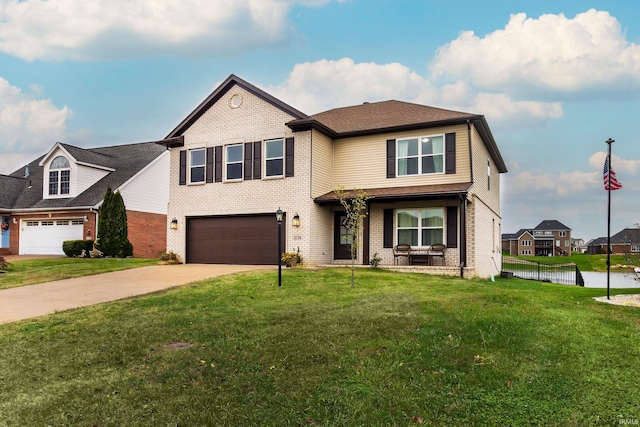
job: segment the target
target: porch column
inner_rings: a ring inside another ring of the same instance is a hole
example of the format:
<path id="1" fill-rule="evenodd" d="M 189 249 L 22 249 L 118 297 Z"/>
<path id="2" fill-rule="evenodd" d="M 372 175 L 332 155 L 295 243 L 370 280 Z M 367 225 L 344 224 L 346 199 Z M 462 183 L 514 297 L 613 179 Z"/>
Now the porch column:
<path id="1" fill-rule="evenodd" d="M 366 203 L 365 212 L 366 214 L 363 220 L 363 231 L 362 242 L 363 254 L 362 265 L 368 265 L 370 257 L 370 205 L 368 201 L 364 203 Z"/>
<path id="2" fill-rule="evenodd" d="M 467 264 L 467 218 L 466 211 L 467 207 L 466 194 L 461 196 L 460 201 L 460 266 L 460 276 L 463 277 L 463 269 Z"/>

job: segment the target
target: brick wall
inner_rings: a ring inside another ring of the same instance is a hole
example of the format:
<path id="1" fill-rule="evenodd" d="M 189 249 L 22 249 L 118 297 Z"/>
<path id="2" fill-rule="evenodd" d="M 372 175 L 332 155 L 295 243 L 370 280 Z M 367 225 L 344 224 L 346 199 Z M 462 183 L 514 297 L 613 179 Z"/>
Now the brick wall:
<path id="1" fill-rule="evenodd" d="M 168 226 L 167 223 L 167 216 L 163 214 L 157 214 L 134 211 L 127 211 L 127 217 L 128 237 L 133 246 L 135 257 L 146 258 L 157 258 L 166 248 L 166 239 Z"/>

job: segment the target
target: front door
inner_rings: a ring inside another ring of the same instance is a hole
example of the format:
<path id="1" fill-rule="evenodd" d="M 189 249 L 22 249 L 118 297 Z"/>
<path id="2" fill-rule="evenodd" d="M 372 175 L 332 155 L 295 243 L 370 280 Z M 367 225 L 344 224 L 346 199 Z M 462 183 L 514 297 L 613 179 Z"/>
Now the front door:
<path id="1" fill-rule="evenodd" d="M 1 218 L 1 222 L 2 226 L 1 229 L 1 233 L 0 248 L 8 248 L 10 245 L 10 217 L 8 216 L 2 216 Z"/>
<path id="2" fill-rule="evenodd" d="M 334 259 L 351 259 L 351 246 L 352 236 L 343 225 L 346 219 L 346 212 L 335 212 L 334 229 Z"/>

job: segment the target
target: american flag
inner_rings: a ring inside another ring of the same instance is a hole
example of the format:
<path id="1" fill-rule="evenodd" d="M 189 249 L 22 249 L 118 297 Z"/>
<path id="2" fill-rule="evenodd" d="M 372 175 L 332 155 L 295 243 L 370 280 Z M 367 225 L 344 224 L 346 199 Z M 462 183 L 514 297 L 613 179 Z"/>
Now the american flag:
<path id="1" fill-rule="evenodd" d="M 607 156 L 605 160 L 604 167 L 603 175 L 604 185 L 605 190 L 617 190 L 622 188 L 622 184 L 616 179 L 616 175 L 613 169 L 609 167 L 609 156 Z"/>

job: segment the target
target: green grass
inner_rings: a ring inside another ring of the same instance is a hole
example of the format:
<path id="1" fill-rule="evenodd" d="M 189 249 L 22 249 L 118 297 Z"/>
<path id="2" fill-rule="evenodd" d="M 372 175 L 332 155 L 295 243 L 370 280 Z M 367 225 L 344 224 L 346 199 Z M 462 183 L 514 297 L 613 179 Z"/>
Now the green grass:
<path id="1" fill-rule="evenodd" d="M 581 271 L 592 272 L 602 272 L 607 270 L 606 260 L 607 262 L 607 254 L 582 254 L 574 253 L 570 256 L 556 256 L 552 257 L 538 256 L 519 256 L 513 257 L 534 262 L 561 264 L 572 262 L 576 264 Z M 617 268 L 616 265 L 640 265 L 638 255 L 616 255 L 612 254 L 610 257 L 612 271 L 627 272 L 633 270 L 629 268 Z"/>
<path id="2" fill-rule="evenodd" d="M 350 288 L 350 269 L 329 270 L 284 270 L 281 289 L 273 272 L 258 272 L 227 276 L 149 296 L 95 306 L 0 326 L 0 419 L 4 425 L 141 426 L 174 425 L 252 426 L 349 425 L 532 426 L 618 425 L 620 419 L 640 419 L 640 389 L 637 384 L 640 361 L 640 309 L 596 303 L 591 297 L 603 295 L 601 290 L 500 278 L 493 282 L 358 269 L 355 289 Z"/>
<path id="3" fill-rule="evenodd" d="M 0 290 L 10 288 L 70 278 L 121 270 L 155 264 L 159 263 L 158 259 L 118 258 L 91 259 L 87 258 L 43 258 L 20 261 L 14 261 L 10 263 L 5 273 L 0 274 Z"/>

